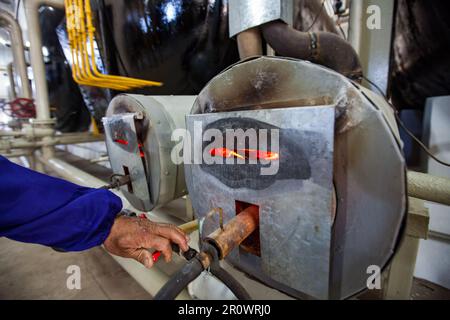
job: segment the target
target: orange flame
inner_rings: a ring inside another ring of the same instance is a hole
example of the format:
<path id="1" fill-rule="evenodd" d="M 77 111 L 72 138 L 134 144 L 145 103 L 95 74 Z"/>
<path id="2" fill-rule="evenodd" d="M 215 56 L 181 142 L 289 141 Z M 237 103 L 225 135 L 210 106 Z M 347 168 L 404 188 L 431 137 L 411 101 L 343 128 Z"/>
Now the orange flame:
<path id="1" fill-rule="evenodd" d="M 252 157 L 257 159 L 270 160 L 279 160 L 279 154 L 275 152 L 268 151 L 264 151 L 253 149 L 238 149 L 234 151 L 226 148 L 214 148 L 210 150 L 210 156 L 219 156 L 225 158 L 229 158 L 233 157 L 242 159 L 246 159 Z"/>

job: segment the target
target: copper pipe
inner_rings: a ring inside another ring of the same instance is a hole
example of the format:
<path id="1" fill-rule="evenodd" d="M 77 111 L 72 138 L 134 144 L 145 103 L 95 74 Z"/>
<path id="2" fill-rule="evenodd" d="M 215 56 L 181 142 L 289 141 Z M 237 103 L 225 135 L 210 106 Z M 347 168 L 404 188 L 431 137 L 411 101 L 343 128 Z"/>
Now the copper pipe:
<path id="1" fill-rule="evenodd" d="M 223 230 L 219 228 L 209 235 L 205 240 L 217 248 L 219 257 L 219 259 L 222 259 L 228 255 L 233 249 L 237 247 L 257 229 L 259 225 L 258 206 L 249 206 L 238 214 L 226 224 L 224 226 Z"/>

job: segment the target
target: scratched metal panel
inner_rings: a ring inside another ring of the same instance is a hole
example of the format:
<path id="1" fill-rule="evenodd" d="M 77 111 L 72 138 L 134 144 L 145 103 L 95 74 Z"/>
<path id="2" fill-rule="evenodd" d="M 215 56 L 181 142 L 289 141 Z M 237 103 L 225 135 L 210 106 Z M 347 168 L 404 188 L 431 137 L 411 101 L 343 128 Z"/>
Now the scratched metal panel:
<path id="1" fill-rule="evenodd" d="M 193 196 L 192 200 L 196 215 L 202 217 L 213 207 L 223 207 L 225 223 L 236 215 L 235 200 L 256 204 L 260 209 L 260 236 L 261 256 L 256 258 L 259 268 L 267 276 L 278 282 L 315 297 L 328 298 L 331 232 L 332 219 L 331 214 L 332 197 L 333 155 L 335 107 L 330 106 L 284 108 L 194 115 L 187 116 L 187 127 L 193 138 L 195 122 L 200 123 L 202 129 L 213 126 L 222 119 L 252 119 L 280 129 L 279 169 L 274 178 L 268 178 L 254 186 L 247 176 L 245 186 L 253 186 L 252 188 L 244 187 L 233 184 L 226 185 L 219 177 L 200 164 L 187 165 L 187 181 L 190 192 Z M 203 238 L 217 227 L 217 223 L 213 221 L 205 223 L 202 232 Z M 235 249 L 228 258 L 233 263 L 239 265 L 241 257 L 240 249 Z M 191 149 L 202 148 L 202 141 L 197 134 L 193 141 Z M 240 164 L 235 164 L 232 169 L 239 171 Z M 249 167 L 241 167 L 247 171 Z"/>
<path id="2" fill-rule="evenodd" d="M 147 211 L 151 209 L 152 203 L 148 186 L 146 174 L 144 166 L 138 146 L 135 123 L 135 113 L 127 113 L 103 118 L 103 122 L 105 129 L 105 136 L 108 153 L 112 169 L 114 173 L 125 174 L 124 169 L 124 165 L 128 168 L 131 180 L 132 190 L 128 190 L 128 186 L 122 186 L 120 189 L 134 207 L 142 208 Z M 118 139 L 125 140 L 128 144 L 121 144 L 114 141 Z"/>
<path id="3" fill-rule="evenodd" d="M 291 25 L 293 21 L 293 0 L 273 0 L 269 1 L 265 0 L 229 0 L 229 22 L 230 38 L 237 34 L 250 28 L 256 27 L 268 22 L 280 19 Z"/>
<path id="4" fill-rule="evenodd" d="M 324 105 L 334 105 L 336 109 L 334 156 L 334 182 L 336 193 L 336 215 L 332 230 L 329 297 L 340 299 L 349 297 L 366 288 L 367 267 L 371 265 L 385 267 L 397 248 L 402 232 L 406 214 L 406 189 L 405 166 L 398 135 L 398 130 L 390 107 L 383 98 L 329 69 L 304 61 L 278 57 L 261 57 L 236 64 L 214 78 L 200 93 L 190 113 L 199 114 L 243 110 L 257 110 L 281 107 Z M 264 275 L 259 258 L 240 251 L 236 258 L 232 257 L 235 266 L 270 286 L 300 298 L 299 290 L 291 290 L 292 285 L 284 285 Z M 211 183 L 206 194 L 201 185 L 204 181 L 192 177 L 190 171 L 186 171 L 186 179 L 196 183 L 187 183 L 191 199 L 199 198 L 206 202 L 211 199 L 220 199 L 222 195 L 213 195 L 215 186 Z M 310 282 L 322 281 L 317 275 L 309 278 Z M 291 199 L 292 189 L 286 188 L 287 199 Z M 263 195 L 275 197 L 275 193 Z M 201 216 L 205 212 L 195 213 Z M 209 204 L 203 203 L 205 209 Z M 201 189 L 204 193 L 196 193 Z"/>

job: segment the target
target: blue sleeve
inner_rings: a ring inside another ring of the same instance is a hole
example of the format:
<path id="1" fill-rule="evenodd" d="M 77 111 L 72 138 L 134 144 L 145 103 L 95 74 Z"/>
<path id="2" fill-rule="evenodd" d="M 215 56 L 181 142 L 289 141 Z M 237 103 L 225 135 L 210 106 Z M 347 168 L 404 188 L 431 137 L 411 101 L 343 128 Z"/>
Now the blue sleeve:
<path id="1" fill-rule="evenodd" d="M 23 242 L 35 243 L 58 248 L 68 251 L 81 251 L 102 244 L 107 237 L 114 221 L 115 217 L 122 209 L 121 199 L 108 190 L 88 188 L 71 183 L 64 180 L 48 176 L 17 165 L 0 156 L 0 235 L 12 239 Z"/>

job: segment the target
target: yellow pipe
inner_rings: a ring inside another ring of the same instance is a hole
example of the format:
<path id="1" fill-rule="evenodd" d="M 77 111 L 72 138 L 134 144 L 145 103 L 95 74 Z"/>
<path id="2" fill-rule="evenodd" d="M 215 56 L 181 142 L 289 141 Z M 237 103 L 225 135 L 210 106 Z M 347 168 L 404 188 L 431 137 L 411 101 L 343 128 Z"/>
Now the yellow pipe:
<path id="1" fill-rule="evenodd" d="M 81 74 L 80 78 L 84 83 L 88 85 L 114 89 L 121 90 L 127 90 L 130 88 L 128 86 L 116 83 L 118 82 L 106 81 L 99 78 L 95 78 L 90 71 L 89 60 L 85 45 L 87 39 L 83 31 L 85 27 L 84 22 L 84 18 L 83 11 L 79 9 L 80 16 L 74 20 L 79 22 L 80 32 L 73 34 L 75 38 L 77 56 L 77 65 L 83 66 L 78 70 Z M 78 0 L 78 6 L 75 7 L 81 8 L 82 2 Z M 80 61 L 78 61 L 79 57 Z"/>
<path id="2" fill-rule="evenodd" d="M 66 13 L 67 19 L 67 29 L 72 59 L 72 75 L 75 81 L 80 84 L 120 90 L 127 90 L 144 86 L 161 85 L 163 83 L 119 76 L 107 75 L 103 74 L 98 70 L 95 59 L 94 41 L 95 41 L 94 35 L 95 29 L 92 23 L 92 11 L 89 1 L 79 0 L 65 0 Z M 89 61 L 89 55 L 86 44 L 89 38 L 89 45 L 90 43 L 91 65 Z"/>
<path id="3" fill-rule="evenodd" d="M 82 58 L 81 62 L 82 67 L 82 71 L 85 75 L 85 80 L 89 81 L 95 85 L 100 84 L 111 87 L 111 88 L 121 90 L 127 90 L 131 88 L 127 85 L 122 83 L 118 84 L 117 82 L 110 79 L 105 79 L 99 78 L 92 74 L 91 69 L 89 63 L 89 58 L 86 46 L 85 46 L 87 39 L 85 31 L 85 18 L 83 10 L 79 9 L 80 15 L 79 19 L 80 23 L 80 31 L 77 36 L 78 40 L 79 38 L 80 51 L 82 54 Z M 92 49 L 91 56 L 95 64 L 95 53 Z M 81 9 L 82 4 L 82 0 L 78 0 L 78 5 Z M 93 48 L 93 41 L 91 45 Z"/>
<path id="4" fill-rule="evenodd" d="M 163 84 L 160 82 L 150 81 L 144 80 L 125 77 L 119 76 L 110 76 L 102 74 L 98 71 L 96 64 L 94 50 L 94 35 L 95 29 L 92 23 L 91 7 L 89 1 L 85 1 L 85 6 L 87 27 L 89 39 L 91 50 L 91 60 L 93 71 L 96 76 L 106 78 L 119 80 L 123 81 L 128 85 L 136 85 L 136 87 L 147 86 L 160 86 Z M 81 1 L 83 0 L 78 0 Z"/>

